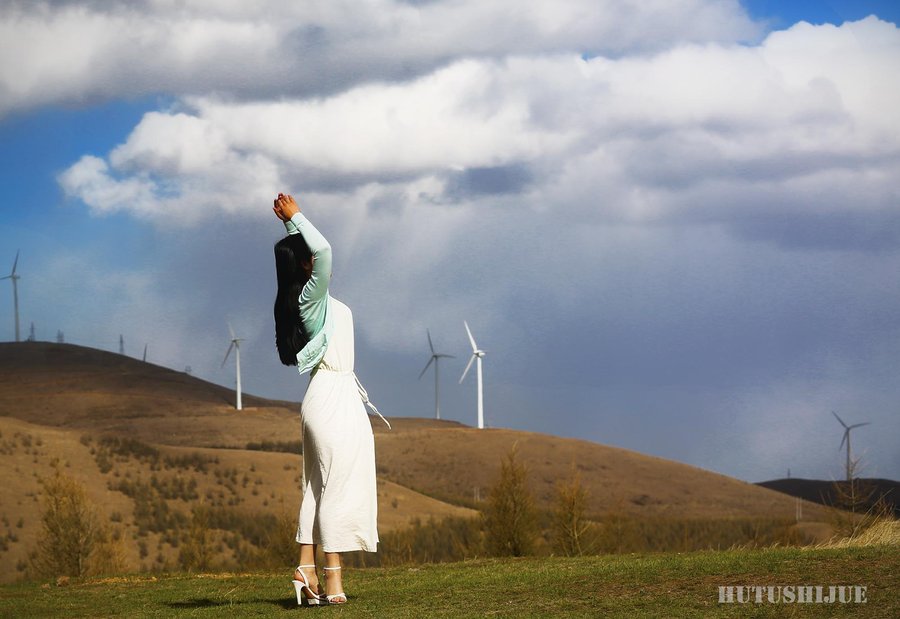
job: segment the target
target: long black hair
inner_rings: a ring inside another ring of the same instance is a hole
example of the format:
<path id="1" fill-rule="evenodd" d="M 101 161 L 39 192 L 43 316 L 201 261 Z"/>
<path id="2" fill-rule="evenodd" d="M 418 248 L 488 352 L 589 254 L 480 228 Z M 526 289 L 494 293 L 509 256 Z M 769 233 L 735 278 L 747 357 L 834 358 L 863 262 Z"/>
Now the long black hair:
<path id="1" fill-rule="evenodd" d="M 299 297 L 303 287 L 309 279 L 308 266 L 312 261 L 312 254 L 301 234 L 292 234 L 275 243 L 274 249 L 277 281 L 277 291 L 274 307 L 274 315 L 276 334 L 276 346 L 281 362 L 285 365 L 297 365 L 296 355 L 310 340 L 302 325 L 299 308 Z"/>

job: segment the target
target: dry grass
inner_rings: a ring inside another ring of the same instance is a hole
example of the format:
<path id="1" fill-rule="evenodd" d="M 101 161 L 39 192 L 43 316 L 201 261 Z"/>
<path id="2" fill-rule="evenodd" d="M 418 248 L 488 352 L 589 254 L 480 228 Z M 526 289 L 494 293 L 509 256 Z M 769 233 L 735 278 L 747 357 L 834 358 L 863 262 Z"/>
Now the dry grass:
<path id="1" fill-rule="evenodd" d="M 820 548 L 845 548 L 884 545 L 900 546 L 900 520 L 887 517 L 881 517 L 875 519 L 868 527 L 857 535 L 830 540 L 816 546 Z"/>

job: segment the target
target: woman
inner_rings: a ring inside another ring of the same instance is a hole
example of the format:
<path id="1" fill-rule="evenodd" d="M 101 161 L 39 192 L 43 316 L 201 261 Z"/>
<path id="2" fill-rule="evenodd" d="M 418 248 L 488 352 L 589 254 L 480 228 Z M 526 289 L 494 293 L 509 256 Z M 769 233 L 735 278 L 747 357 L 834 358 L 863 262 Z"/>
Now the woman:
<path id="1" fill-rule="evenodd" d="M 353 322 L 350 308 L 329 295 L 332 262 L 330 244 L 304 216 L 291 195 L 279 194 L 272 209 L 285 226 L 289 235 L 274 245 L 278 286 L 274 308 L 277 350 L 284 365 L 296 365 L 300 373 L 312 370 L 311 377 L 301 408 L 303 451 L 303 495 L 296 540 L 300 545 L 300 564 L 294 572 L 293 580 L 299 605 L 305 598 L 309 605 L 345 603 L 347 599 L 342 587 L 340 552 L 361 550 L 375 552 L 377 547 L 377 506 L 373 433 L 363 403 L 384 419 L 371 403 L 353 371 L 354 361 Z M 316 567 L 316 547 L 322 545 L 325 561 L 325 586 L 322 594 Z"/>

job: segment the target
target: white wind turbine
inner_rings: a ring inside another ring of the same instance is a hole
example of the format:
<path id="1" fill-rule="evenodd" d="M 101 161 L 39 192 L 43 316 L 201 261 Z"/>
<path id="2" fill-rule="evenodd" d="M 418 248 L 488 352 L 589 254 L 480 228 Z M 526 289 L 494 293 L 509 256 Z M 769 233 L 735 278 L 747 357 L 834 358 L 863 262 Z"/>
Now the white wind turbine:
<path id="1" fill-rule="evenodd" d="M 11 279 L 13 287 L 14 301 L 15 329 L 15 341 L 20 342 L 20 332 L 19 313 L 17 289 L 17 280 L 21 278 L 16 272 L 17 264 L 19 256 L 19 252 L 17 249 L 17 252 L 13 267 L 10 275 L 0 278 L 0 280 L 7 279 Z"/>
<path id="2" fill-rule="evenodd" d="M 839 422 L 845 429 L 839 449 L 843 446 L 846 440 L 846 469 L 847 481 L 852 482 L 852 467 L 850 441 L 850 431 L 852 429 L 870 424 L 870 422 L 859 423 L 848 426 L 833 410 L 832 413 Z"/>
<path id="3" fill-rule="evenodd" d="M 418 377 L 420 380 L 432 362 L 434 362 L 435 372 L 435 418 L 440 420 L 439 393 L 438 362 L 440 358 L 454 358 L 454 356 L 446 354 L 436 353 L 430 336 L 430 331 L 426 329 L 430 349 L 432 354 L 429 360 Z"/>
<path id="4" fill-rule="evenodd" d="M 241 395 L 242 395 L 241 386 L 240 353 L 239 343 L 244 340 L 237 338 L 230 324 L 228 325 L 231 336 L 231 343 L 222 362 L 222 366 L 223 368 L 232 349 L 234 349 L 236 354 L 236 410 L 242 410 L 242 406 Z"/>
<path id="5" fill-rule="evenodd" d="M 471 366 L 473 361 L 477 361 L 477 399 L 478 429 L 484 429 L 483 398 L 482 358 L 485 356 L 485 351 L 478 348 L 466 321 L 463 322 L 473 351 L 468 363 L 458 383 L 462 383 Z"/>

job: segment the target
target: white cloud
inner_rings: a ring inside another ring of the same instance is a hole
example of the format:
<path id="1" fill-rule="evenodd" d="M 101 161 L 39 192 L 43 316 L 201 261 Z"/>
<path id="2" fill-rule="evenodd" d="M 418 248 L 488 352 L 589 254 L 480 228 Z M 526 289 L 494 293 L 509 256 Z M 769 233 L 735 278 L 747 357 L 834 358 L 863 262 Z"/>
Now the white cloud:
<path id="1" fill-rule="evenodd" d="M 82 160 L 62 177 L 65 190 L 97 210 L 132 209 L 172 221 L 197 221 L 213 204 L 238 213 L 260 208 L 278 188 L 290 186 L 317 194 L 367 201 L 353 188 L 373 184 L 390 193 L 417 179 L 432 179 L 425 203 L 476 202 L 449 182 L 459 170 L 518 169 L 520 206 L 538 210 L 556 209 L 584 218 L 647 221 L 699 218 L 724 222 L 775 202 L 786 215 L 815 216 L 817 212 L 883 212 L 890 204 L 900 153 L 900 83 L 895 78 L 900 49 L 900 29 L 872 18 L 839 27 L 802 25 L 772 35 L 758 46 L 685 45 L 651 56 L 586 60 L 570 55 L 461 61 L 406 83 L 361 85 L 329 97 L 237 102 L 210 96 L 186 98 L 175 111 L 147 113 L 125 142 L 107 157 L 112 173 L 92 158 Z M 862 207 L 849 202 L 862 185 L 874 199 Z M 822 62 L 822 57 L 840 57 L 843 62 Z M 864 76 L 847 68 L 865 66 Z M 496 204 L 502 196 L 480 201 Z M 748 196 L 763 198 L 754 206 Z M 818 195 L 827 186 L 827 200 Z"/>
<path id="2" fill-rule="evenodd" d="M 390 0 L 281 2 L 272 0 L 250 3 L 153 1 L 109 4 L 93 2 L 15 2 L 0 10 L 0 115 L 41 105 L 164 92 L 175 96 L 220 92 L 252 97 L 334 92 L 363 81 L 411 77 L 458 58 L 544 52 L 620 53 L 661 49 L 680 41 L 733 41 L 754 38 L 760 33 L 735 0 L 712 2 L 704 0 L 653 1 L 639 0 L 536 0 L 524 7 L 518 1 L 482 2 L 475 0 L 414 4 Z"/>
<path id="3" fill-rule="evenodd" d="M 60 175 L 59 182 L 66 193 L 76 195 L 96 212 L 103 213 L 126 210 L 139 214 L 147 209 L 155 207 L 154 186 L 150 181 L 137 177 L 122 179 L 116 179 L 110 176 L 109 167 L 105 160 L 94 156 L 86 155 Z"/>

